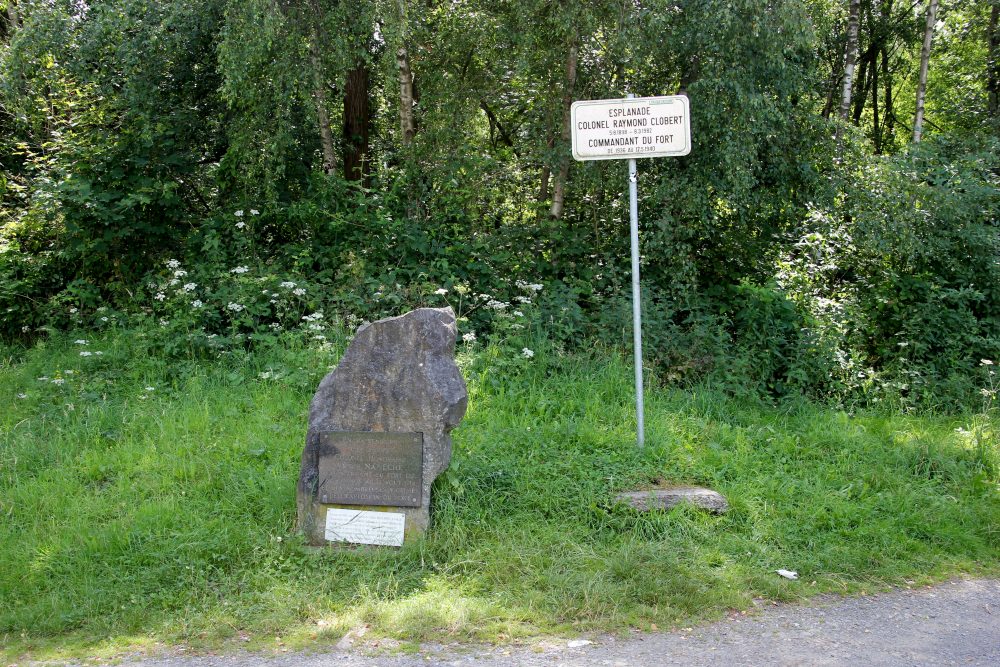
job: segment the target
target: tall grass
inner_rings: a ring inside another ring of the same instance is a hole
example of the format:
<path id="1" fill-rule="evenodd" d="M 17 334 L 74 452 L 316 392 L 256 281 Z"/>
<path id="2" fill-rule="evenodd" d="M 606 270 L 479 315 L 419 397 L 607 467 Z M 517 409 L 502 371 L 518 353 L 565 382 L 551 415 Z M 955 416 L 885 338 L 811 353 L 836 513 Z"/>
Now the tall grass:
<path id="1" fill-rule="evenodd" d="M 996 439 L 975 446 L 956 428 L 970 424 L 971 416 L 852 414 L 803 402 L 771 407 L 727 397 L 709 387 L 682 392 L 653 387 L 647 397 L 647 449 L 635 450 L 630 368 L 620 355 L 607 349 L 565 356 L 539 342 L 531 360 L 500 347 L 461 348 L 459 360 L 470 387 L 470 412 L 455 434 L 452 464 L 433 489 L 433 528 L 425 540 L 398 549 L 307 550 L 294 533 L 294 490 L 311 392 L 336 360 L 344 341 L 325 351 L 293 342 L 254 353 L 232 352 L 212 361 L 166 360 L 152 353 L 140 332 L 122 332 L 77 345 L 71 337 L 0 355 L 0 471 L 0 641 L 9 655 L 59 646 L 80 649 L 173 640 L 211 645 L 235 637 L 253 642 L 334 640 L 362 622 L 375 633 L 410 639 L 452 636 L 489 640 L 545 632 L 667 626 L 750 606 L 753 598 L 790 599 L 827 591 L 846 592 L 963 572 L 996 572 L 1000 557 L 1000 511 Z M 638 513 L 612 503 L 614 493 L 664 481 L 704 483 L 726 494 L 733 509 L 719 518 L 683 506 L 671 512 Z M 797 569 L 802 579 L 791 583 L 773 574 L 777 568 Z"/>

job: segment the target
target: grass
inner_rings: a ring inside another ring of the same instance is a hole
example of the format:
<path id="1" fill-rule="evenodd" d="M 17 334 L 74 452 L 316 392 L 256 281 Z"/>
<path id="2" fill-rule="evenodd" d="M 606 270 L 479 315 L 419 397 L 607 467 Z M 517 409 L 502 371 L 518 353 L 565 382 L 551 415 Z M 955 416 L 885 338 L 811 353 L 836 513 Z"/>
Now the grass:
<path id="1" fill-rule="evenodd" d="M 755 597 L 786 601 L 825 592 L 854 592 L 966 573 L 997 574 L 1000 561 L 1000 509 L 996 438 L 976 448 L 955 427 L 968 426 L 973 416 L 911 416 L 884 413 L 850 414 L 801 401 L 776 407 L 732 399 L 708 388 L 686 391 L 652 388 L 647 397 L 647 450 L 635 451 L 630 366 L 606 349 L 564 357 L 541 344 L 530 361 L 502 348 L 464 349 L 459 358 L 470 389 L 470 412 L 455 434 L 453 464 L 434 487 L 433 528 L 425 540 L 402 548 L 310 552 L 294 534 L 295 487 L 310 395 L 344 343 L 323 351 L 292 343 L 254 354 L 232 353 L 212 361 L 164 360 L 135 332 L 119 332 L 78 344 L 62 338 L 0 354 L 0 497 L 0 656 L 4 660 L 100 654 L 177 642 L 201 648 L 233 644 L 263 648 L 331 643 L 358 625 L 369 624 L 369 634 L 407 641 L 449 638 L 501 641 L 543 634 L 676 626 L 750 607 Z M 705 483 L 728 496 L 733 509 L 719 518 L 683 506 L 669 513 L 640 514 L 611 503 L 613 493 L 662 481 Z M 799 571 L 801 580 L 789 582 L 773 574 L 780 567 Z"/>

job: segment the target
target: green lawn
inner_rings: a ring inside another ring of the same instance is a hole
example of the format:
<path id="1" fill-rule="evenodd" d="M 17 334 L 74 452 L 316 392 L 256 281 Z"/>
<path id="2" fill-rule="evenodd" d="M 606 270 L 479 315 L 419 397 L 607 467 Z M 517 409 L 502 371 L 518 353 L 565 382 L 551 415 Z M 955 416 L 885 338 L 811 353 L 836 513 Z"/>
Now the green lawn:
<path id="1" fill-rule="evenodd" d="M 981 416 L 852 414 L 803 402 L 772 407 L 728 398 L 712 390 L 651 389 L 647 398 L 647 451 L 635 451 L 631 366 L 609 349 L 563 357 L 540 343 L 532 360 L 500 348 L 462 348 L 459 358 L 470 389 L 470 411 L 456 433 L 452 466 L 435 487 L 433 529 L 425 541 L 398 549 L 364 549 L 315 552 L 303 548 L 293 531 L 297 474 L 311 392 L 337 358 L 342 341 L 325 351 L 289 343 L 265 353 L 229 353 L 214 361 L 165 361 L 134 331 L 74 342 L 75 336 L 0 355 L 0 579 L 0 658 L 81 654 L 173 641 L 213 647 L 230 640 L 260 647 L 334 641 L 356 625 L 370 623 L 371 633 L 409 640 L 450 637 L 492 640 L 537 634 L 673 626 L 751 606 L 752 598 L 794 599 L 822 592 L 852 592 L 970 572 L 996 574 L 1000 563 L 1000 511 L 995 424 Z M 687 508 L 644 515 L 610 504 L 614 492 L 660 481 L 705 483 L 728 496 L 733 510 L 719 518 Z M 773 572 L 780 567 L 799 571 L 800 581 L 786 581 Z M 976 425 L 980 442 L 957 429 Z"/>

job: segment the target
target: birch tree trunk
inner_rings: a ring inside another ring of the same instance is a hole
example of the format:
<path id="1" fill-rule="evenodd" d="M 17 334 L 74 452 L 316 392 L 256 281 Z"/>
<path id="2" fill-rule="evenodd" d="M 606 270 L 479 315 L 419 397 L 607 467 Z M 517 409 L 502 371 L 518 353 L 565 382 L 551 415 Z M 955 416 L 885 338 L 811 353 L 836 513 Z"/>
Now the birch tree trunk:
<path id="1" fill-rule="evenodd" d="M 838 158 L 841 153 L 843 126 L 847 121 L 851 106 L 852 90 L 858 43 L 858 32 L 860 0 L 850 0 L 850 10 L 848 24 L 848 31 L 845 50 L 845 65 L 839 115 L 840 121 L 837 126 L 836 132 L 837 150 Z"/>
<path id="2" fill-rule="evenodd" d="M 577 75 L 578 53 L 577 37 L 574 33 L 569 48 L 566 63 L 566 75 L 563 96 L 562 138 L 561 147 L 565 148 L 569 146 L 571 139 L 571 108 Z M 550 214 L 553 219 L 559 219 L 563 216 L 566 186 L 570 162 L 566 155 L 560 156 L 559 168 L 553 184 L 552 199 Z"/>
<path id="3" fill-rule="evenodd" d="M 987 72 L 988 104 L 989 113 L 994 116 L 1000 115 L 1000 52 L 1000 26 L 997 21 L 1000 17 L 1000 0 L 993 0 L 989 22 L 987 39 L 988 49 Z"/>
<path id="4" fill-rule="evenodd" d="M 400 89 L 400 104 L 399 108 L 402 143 L 405 147 L 412 142 L 416 130 L 413 110 L 414 104 L 414 96 L 413 75 L 406 43 L 406 0 L 398 0 L 398 16 L 400 23 L 400 43 L 396 53 L 397 66 Z"/>
<path id="5" fill-rule="evenodd" d="M 924 113 L 926 86 L 932 40 L 935 23 L 938 0 L 929 0 L 927 12 L 927 18 L 921 54 L 919 79 L 916 100 L 916 109 L 913 134 L 913 142 L 917 144 L 921 139 Z"/>
<path id="6" fill-rule="evenodd" d="M 399 111 L 403 145 L 409 145 L 415 135 L 415 124 L 413 110 L 414 103 L 413 84 L 413 76 L 410 66 L 408 52 L 405 46 L 401 46 L 397 51 L 397 65 L 399 77 L 400 93 L 400 104 Z"/>
<path id="7" fill-rule="evenodd" d="M 314 93 L 323 159 L 322 167 L 325 173 L 332 174 L 336 167 L 336 156 L 334 146 L 334 140 L 327 105 L 326 85 L 319 53 L 319 47 L 314 34 L 310 50 L 310 61 L 313 69 L 314 83 Z"/>

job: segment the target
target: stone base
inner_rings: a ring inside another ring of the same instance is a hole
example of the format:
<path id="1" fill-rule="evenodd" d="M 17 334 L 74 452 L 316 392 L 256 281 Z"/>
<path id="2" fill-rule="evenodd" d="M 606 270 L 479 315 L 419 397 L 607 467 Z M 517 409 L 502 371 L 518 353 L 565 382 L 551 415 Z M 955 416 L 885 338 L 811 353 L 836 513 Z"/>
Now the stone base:
<path id="1" fill-rule="evenodd" d="M 715 491 L 703 487 L 687 486 L 676 486 L 667 488 L 625 492 L 618 494 L 615 498 L 615 502 L 629 505 L 638 511 L 648 511 L 656 509 L 669 510 L 683 502 L 688 502 L 700 508 L 716 514 L 724 513 L 729 509 L 729 505 L 725 497 Z"/>

